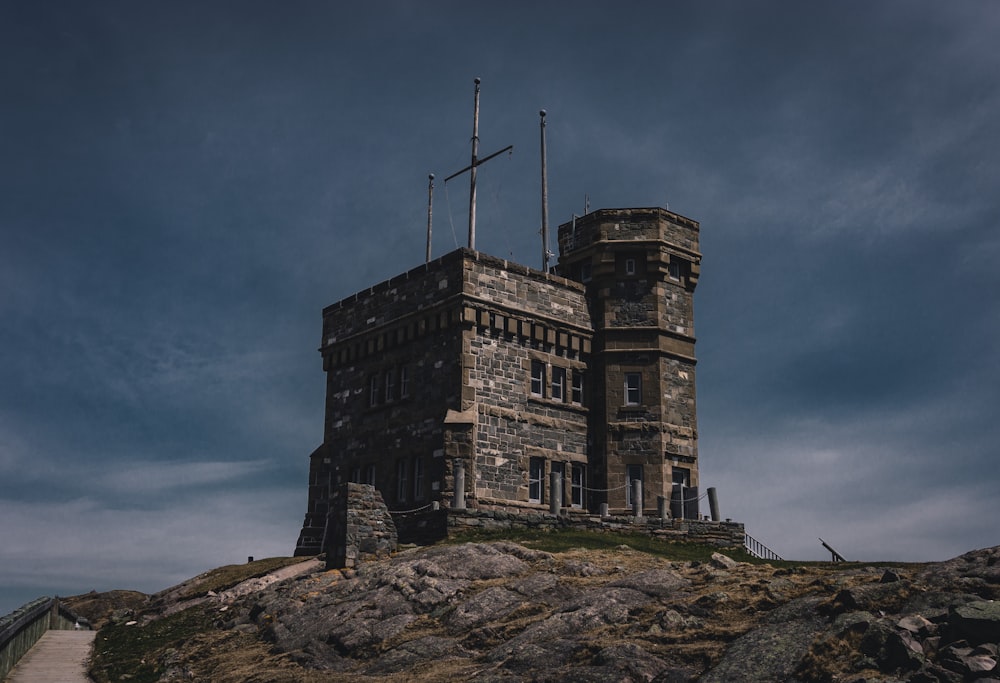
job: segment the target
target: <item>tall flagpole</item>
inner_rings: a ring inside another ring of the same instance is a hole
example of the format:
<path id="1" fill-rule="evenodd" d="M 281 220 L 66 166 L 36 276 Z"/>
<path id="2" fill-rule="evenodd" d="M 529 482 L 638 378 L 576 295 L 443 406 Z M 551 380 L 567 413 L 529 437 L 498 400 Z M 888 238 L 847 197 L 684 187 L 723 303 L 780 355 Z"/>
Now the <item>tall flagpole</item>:
<path id="1" fill-rule="evenodd" d="M 477 77 L 475 80 L 474 109 L 474 115 L 472 141 L 472 151 L 470 169 L 470 199 L 468 233 L 468 247 L 475 250 L 476 204 L 476 187 L 478 146 L 479 142 L 478 130 L 480 88 L 481 79 Z"/>
<path id="2" fill-rule="evenodd" d="M 427 222 L 426 255 L 426 262 L 431 261 L 432 245 L 432 202 L 434 183 L 434 175 L 432 172 L 428 177 L 428 199 Z"/>
<path id="3" fill-rule="evenodd" d="M 548 201 L 545 128 L 546 128 L 546 112 L 543 108 L 540 112 L 541 165 L 542 217 L 542 226 L 541 230 L 542 238 L 542 270 L 547 273 L 549 269 L 549 263 L 550 253 L 548 247 Z"/>
<path id="4" fill-rule="evenodd" d="M 475 77 L 474 123 L 473 121 L 472 154 L 471 164 L 445 178 L 445 183 L 466 171 L 470 171 L 470 193 L 468 247 L 475 250 L 476 197 L 476 181 L 477 167 L 482 164 L 505 152 L 513 150 L 513 145 L 508 146 L 481 159 L 478 158 L 478 131 L 480 79 Z"/>

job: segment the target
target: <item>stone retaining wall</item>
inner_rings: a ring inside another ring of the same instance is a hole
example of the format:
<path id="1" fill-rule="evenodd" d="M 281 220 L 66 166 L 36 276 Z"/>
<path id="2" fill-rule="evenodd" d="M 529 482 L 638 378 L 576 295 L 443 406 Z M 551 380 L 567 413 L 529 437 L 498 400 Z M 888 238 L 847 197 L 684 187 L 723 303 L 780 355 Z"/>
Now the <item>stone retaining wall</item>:
<path id="1" fill-rule="evenodd" d="M 664 521 L 657 517 L 645 517 L 638 519 L 624 516 L 603 518 L 595 515 L 575 515 L 527 514 L 498 511 L 467 510 L 463 511 L 448 511 L 447 526 L 449 537 L 475 530 L 489 531 L 511 529 L 575 529 L 615 533 L 639 533 L 670 540 L 702 543 L 719 547 L 743 547 L 745 533 L 744 524 L 737 522 L 715 522 L 699 520 L 668 519 Z"/>
<path id="2" fill-rule="evenodd" d="M 387 558 L 399 546 L 395 524 L 379 492 L 374 486 L 351 483 L 344 483 L 334 492 L 330 507 L 330 517 L 327 523 L 327 536 L 324 540 L 324 549 L 327 553 L 327 568 L 351 568 L 362 562 Z"/>
<path id="3" fill-rule="evenodd" d="M 657 517 L 644 517 L 639 520 L 625 516 L 603 517 L 586 514 L 551 514 L 469 509 L 465 510 L 439 509 L 394 516 L 401 543 L 430 544 L 468 532 L 535 529 L 548 530 L 576 529 L 612 533 L 641 533 L 664 539 L 707 544 L 721 548 L 743 547 L 745 534 L 744 523 L 673 519 L 662 520 Z"/>

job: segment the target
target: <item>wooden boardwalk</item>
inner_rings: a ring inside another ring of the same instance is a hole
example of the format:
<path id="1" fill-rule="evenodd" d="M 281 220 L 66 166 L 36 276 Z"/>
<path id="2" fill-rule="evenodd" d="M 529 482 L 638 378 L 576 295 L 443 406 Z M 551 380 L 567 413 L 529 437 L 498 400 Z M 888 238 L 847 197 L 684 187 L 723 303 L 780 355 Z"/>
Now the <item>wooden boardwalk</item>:
<path id="1" fill-rule="evenodd" d="M 91 680 L 87 674 L 87 661 L 90 655 L 96 631 L 86 630 L 50 630 L 45 632 L 39 640 L 21 659 L 5 679 L 5 683 L 90 683 Z"/>

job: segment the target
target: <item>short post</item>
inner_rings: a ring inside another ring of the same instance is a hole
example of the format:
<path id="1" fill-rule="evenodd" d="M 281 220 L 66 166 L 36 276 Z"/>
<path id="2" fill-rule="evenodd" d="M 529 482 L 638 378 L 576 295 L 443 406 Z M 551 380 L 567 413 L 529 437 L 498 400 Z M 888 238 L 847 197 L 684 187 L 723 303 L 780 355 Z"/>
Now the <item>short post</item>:
<path id="1" fill-rule="evenodd" d="M 550 514 L 557 515 L 561 512 L 562 492 L 562 474 L 556 471 L 550 471 Z"/>
<path id="2" fill-rule="evenodd" d="M 454 463 L 454 491 L 452 509 L 463 510 L 466 508 L 465 493 L 465 476 L 464 463 L 460 460 L 456 459 Z"/>
<path id="3" fill-rule="evenodd" d="M 661 521 L 666 521 L 669 517 L 669 501 L 668 497 L 661 495 L 657 495 L 657 504 L 658 514 Z"/>
<path id="4" fill-rule="evenodd" d="M 609 517 L 609 504 L 605 502 L 600 504 L 600 516 L 603 520 Z"/>
<path id="5" fill-rule="evenodd" d="M 718 523 L 721 519 L 718 502 L 716 489 L 710 486 L 707 490 L 711 516 L 711 520 Z"/>
<path id="6" fill-rule="evenodd" d="M 638 519 L 641 519 L 643 515 L 642 485 L 642 479 L 635 479 L 631 481 L 632 489 L 632 509 L 634 517 Z"/>
<path id="7" fill-rule="evenodd" d="M 248 556 L 247 561 L 248 564 L 254 562 L 254 556 Z"/>

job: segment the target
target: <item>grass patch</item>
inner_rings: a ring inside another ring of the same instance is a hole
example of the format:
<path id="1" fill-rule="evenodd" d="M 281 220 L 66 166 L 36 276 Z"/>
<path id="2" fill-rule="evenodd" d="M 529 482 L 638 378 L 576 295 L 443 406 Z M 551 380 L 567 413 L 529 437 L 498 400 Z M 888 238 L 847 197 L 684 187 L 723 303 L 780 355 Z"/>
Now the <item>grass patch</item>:
<path id="1" fill-rule="evenodd" d="M 213 628 L 213 615 L 203 607 L 194 607 L 155 621 L 143 626 L 107 625 L 98 632 L 95 642 L 91 662 L 90 673 L 97 683 L 125 680 L 135 683 L 152 683 L 158 681 L 167 668 L 163 655 L 166 650 L 180 647 L 191 638 Z"/>
<path id="2" fill-rule="evenodd" d="M 310 559 L 306 557 L 274 557 L 243 564 L 227 565 L 212 570 L 195 578 L 176 599 L 189 599 L 203 596 L 210 592 L 219 592 L 235 586 L 245 580 L 262 576 L 280 568 Z"/>
<path id="3" fill-rule="evenodd" d="M 709 561 L 713 553 L 720 552 L 738 561 L 763 563 L 740 548 L 722 548 L 696 543 L 667 541 L 644 534 L 634 533 L 604 533 L 573 529 L 551 530 L 516 530 L 475 531 L 457 536 L 450 541 L 455 543 L 470 542 L 510 541 L 535 549 L 553 553 L 558 553 L 580 548 L 591 550 L 614 551 L 624 544 L 633 550 L 675 561 Z"/>
<path id="4" fill-rule="evenodd" d="M 765 560 L 752 556 L 744 548 L 719 548 L 714 546 L 680 541 L 669 541 L 640 533 L 606 533 L 573 529 L 547 530 L 525 529 L 490 531 L 471 531 L 454 537 L 448 543 L 510 541 L 535 549 L 553 553 L 563 552 L 576 548 L 612 551 L 625 544 L 633 550 L 675 561 L 691 561 L 708 562 L 714 552 L 719 552 L 737 561 L 760 565 L 766 564 L 778 568 L 812 567 L 839 571 L 866 566 L 871 567 L 898 568 L 919 566 L 915 563 L 885 561 L 869 562 L 846 562 L 836 563 L 820 561 Z"/>

